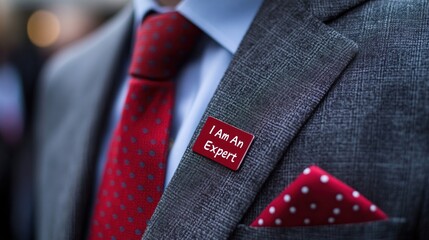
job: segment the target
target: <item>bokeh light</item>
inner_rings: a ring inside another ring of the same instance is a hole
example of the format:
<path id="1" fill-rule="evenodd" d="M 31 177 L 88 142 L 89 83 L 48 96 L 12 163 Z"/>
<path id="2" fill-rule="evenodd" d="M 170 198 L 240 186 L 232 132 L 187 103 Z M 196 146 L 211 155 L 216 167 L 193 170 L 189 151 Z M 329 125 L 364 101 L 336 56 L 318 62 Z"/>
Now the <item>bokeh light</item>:
<path id="1" fill-rule="evenodd" d="M 59 20 L 57 16 L 51 12 L 44 10 L 40 10 L 33 13 L 30 17 L 27 24 L 27 33 L 29 38 L 33 44 L 39 47 L 48 47 L 53 45 L 57 41 L 61 31 L 60 24 Z"/>

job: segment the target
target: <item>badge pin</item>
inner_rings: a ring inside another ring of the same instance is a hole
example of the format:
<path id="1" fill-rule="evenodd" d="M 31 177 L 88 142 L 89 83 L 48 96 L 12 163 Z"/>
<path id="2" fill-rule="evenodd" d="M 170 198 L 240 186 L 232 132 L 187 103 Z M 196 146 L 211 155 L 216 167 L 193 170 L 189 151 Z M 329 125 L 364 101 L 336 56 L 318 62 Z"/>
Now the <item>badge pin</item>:
<path id="1" fill-rule="evenodd" d="M 254 138 L 254 135 L 237 128 L 229 124 L 209 116 L 201 131 L 192 149 L 195 152 L 235 171 L 239 169 L 246 154 Z"/>

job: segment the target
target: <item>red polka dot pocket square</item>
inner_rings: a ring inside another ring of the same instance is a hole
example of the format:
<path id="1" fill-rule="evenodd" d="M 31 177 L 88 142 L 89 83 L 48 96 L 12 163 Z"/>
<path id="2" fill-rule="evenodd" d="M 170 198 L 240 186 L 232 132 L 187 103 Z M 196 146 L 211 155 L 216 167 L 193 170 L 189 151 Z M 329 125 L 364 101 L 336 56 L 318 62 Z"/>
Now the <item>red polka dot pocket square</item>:
<path id="1" fill-rule="evenodd" d="M 374 204 L 357 191 L 331 175 L 320 168 L 316 166 L 311 166 L 303 171 L 280 195 L 273 200 L 251 224 L 252 227 L 283 227 L 306 226 L 311 226 L 335 224 L 360 223 L 388 219 L 387 215 Z"/>

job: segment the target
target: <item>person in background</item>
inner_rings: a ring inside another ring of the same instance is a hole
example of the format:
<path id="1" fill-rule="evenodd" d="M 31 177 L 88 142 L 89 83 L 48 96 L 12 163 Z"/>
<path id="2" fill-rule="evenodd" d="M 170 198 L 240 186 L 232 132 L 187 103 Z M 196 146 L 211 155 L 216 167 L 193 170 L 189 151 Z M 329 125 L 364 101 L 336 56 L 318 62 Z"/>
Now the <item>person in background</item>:
<path id="1" fill-rule="evenodd" d="M 35 97 L 38 75 L 45 58 L 27 40 L 23 40 L 20 30 L 19 16 L 9 0 L 0 0 L 0 197 L 0 239 L 33 240 L 34 231 L 33 226 L 33 220 L 34 159 L 32 126 L 33 122 L 33 109 L 36 101 Z"/>
<path id="2" fill-rule="evenodd" d="M 132 4 L 96 33 L 53 58 L 43 74 L 36 123 L 37 166 L 36 171 L 36 237 L 42 240 L 87 239 L 427 239 L 429 235 L 429 97 L 429 4 L 428 0 L 408 1 L 325 0 L 248 0 L 224 1 L 194 0 L 174 1 L 134 0 Z M 247 154 L 241 151 L 246 143 Z"/>
<path id="3" fill-rule="evenodd" d="M 15 45 L 15 35 L 12 27 L 11 10 L 7 1 L 1 0 L 0 3 L 0 91 L 0 197 L 0 238 L 5 239 L 11 239 L 11 213 L 10 209 L 11 203 L 11 173 L 13 164 L 13 160 L 16 155 L 16 151 L 19 146 L 23 132 L 24 118 L 23 110 L 24 108 L 22 82 L 21 76 L 15 66 L 10 61 L 10 55 Z"/>

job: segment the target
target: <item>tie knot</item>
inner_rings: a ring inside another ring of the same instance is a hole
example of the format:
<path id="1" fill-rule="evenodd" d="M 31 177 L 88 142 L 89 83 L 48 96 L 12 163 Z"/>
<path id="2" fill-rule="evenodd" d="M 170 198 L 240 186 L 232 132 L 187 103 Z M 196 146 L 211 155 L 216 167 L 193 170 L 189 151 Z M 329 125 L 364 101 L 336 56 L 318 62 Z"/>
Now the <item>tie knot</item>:
<path id="1" fill-rule="evenodd" d="M 175 76 L 180 68 L 192 51 L 200 34 L 200 30 L 183 16 L 176 12 L 171 12 L 167 13 L 148 15 L 137 31 L 137 38 L 134 47 L 130 71 L 130 73 L 133 77 L 157 80 L 169 79 Z"/>

